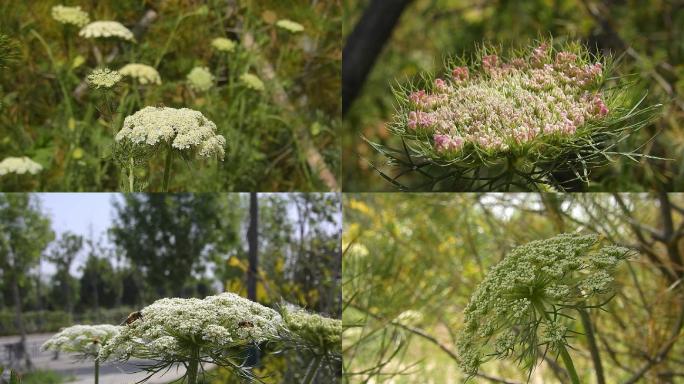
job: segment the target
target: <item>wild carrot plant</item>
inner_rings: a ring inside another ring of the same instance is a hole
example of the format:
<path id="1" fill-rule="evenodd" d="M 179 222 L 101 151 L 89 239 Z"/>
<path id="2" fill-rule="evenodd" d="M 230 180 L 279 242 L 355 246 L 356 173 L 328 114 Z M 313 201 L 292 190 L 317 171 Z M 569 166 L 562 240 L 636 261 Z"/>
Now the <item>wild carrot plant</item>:
<path id="1" fill-rule="evenodd" d="M 637 149 L 623 153 L 617 145 L 650 121 L 658 106 L 642 107 L 642 100 L 627 79 L 611 78 L 611 59 L 594 56 L 579 44 L 569 44 L 555 48 L 550 40 L 532 48 L 516 51 L 505 57 L 492 47 L 482 47 L 474 57 L 447 60 L 444 73 L 437 76 L 426 74 L 421 82 L 395 87 L 396 113 L 388 128 L 402 143 L 399 150 L 372 143 L 373 147 L 387 157 L 389 164 L 396 166 L 397 175 L 381 174 L 400 189 L 494 190 L 562 190 L 576 188 L 588 183 L 591 170 L 621 155 L 631 159 L 641 156 Z M 417 173 L 428 179 L 424 184 L 409 186 L 401 184 L 400 177 L 408 173 Z"/>
<path id="2" fill-rule="evenodd" d="M 75 325 L 64 329 L 54 335 L 43 344 L 42 348 L 45 350 L 61 351 L 73 354 L 80 359 L 94 361 L 94 383 L 98 384 L 99 380 L 99 364 L 98 355 L 102 346 L 108 342 L 119 333 L 120 327 L 103 323 L 102 325 Z"/>
<path id="3" fill-rule="evenodd" d="M 578 375 L 569 351 L 572 339 L 580 333 L 574 323 L 574 316 L 594 308 L 601 308 L 611 299 L 614 288 L 614 272 L 621 262 L 634 253 L 628 249 L 605 244 L 599 235 L 562 234 L 549 239 L 531 242 L 514 249 L 498 264 L 490 270 L 473 294 L 464 312 L 465 325 L 458 337 L 457 344 L 461 367 L 465 373 L 471 376 L 475 375 L 482 364 L 492 359 L 511 359 L 531 373 L 543 355 L 561 359 L 573 383 L 583 382 Z"/>

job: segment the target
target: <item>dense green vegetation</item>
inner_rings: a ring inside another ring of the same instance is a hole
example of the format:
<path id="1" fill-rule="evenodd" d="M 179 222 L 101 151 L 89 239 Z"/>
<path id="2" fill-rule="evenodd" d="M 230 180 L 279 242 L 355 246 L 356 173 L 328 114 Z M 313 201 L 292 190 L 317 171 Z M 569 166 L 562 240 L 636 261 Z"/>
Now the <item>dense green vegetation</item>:
<path id="1" fill-rule="evenodd" d="M 590 0 L 525 0 L 521 1 L 491 0 L 477 2 L 457 0 L 410 0 L 361 90 L 344 119 L 343 155 L 344 189 L 350 191 L 397 190 L 394 186 L 381 177 L 371 164 L 393 178 L 401 172 L 387 164 L 387 159 L 375 151 L 363 138 L 401 150 L 403 144 L 387 128 L 395 112 L 396 103 L 392 88 L 420 81 L 424 72 L 442 75 L 444 60 L 450 57 L 471 57 L 481 43 L 486 42 L 502 47 L 504 51 L 524 46 L 537 39 L 552 36 L 558 44 L 578 40 L 593 51 L 616 59 L 616 74 L 634 80 L 642 95 L 647 93 L 646 105 L 665 103 L 658 119 L 618 146 L 620 151 L 629 151 L 638 148 L 641 153 L 670 160 L 616 158 L 589 174 L 590 183 L 582 189 L 601 191 L 607 190 L 628 191 L 658 190 L 673 191 L 684 189 L 684 170 L 681 153 L 684 140 L 682 125 L 684 106 L 681 95 L 684 85 L 684 45 L 679 37 L 683 35 L 684 8 L 680 2 L 636 0 L 618 2 Z M 366 0 L 345 1 L 343 21 L 343 36 L 347 38 L 371 1 Z M 415 171 L 397 180 L 406 185 L 421 185 L 427 179 Z"/>
<path id="2" fill-rule="evenodd" d="M 160 191 L 240 191 L 335 190 L 340 148 L 335 135 L 339 125 L 340 4 L 338 0 L 311 3 L 306 1 L 285 2 L 268 0 L 238 2 L 218 0 L 197 1 L 71 1 L 68 6 L 80 6 L 91 21 L 116 20 L 134 33 L 135 41 L 112 38 L 88 38 L 79 35 L 80 26 L 59 23 L 50 12 L 60 1 L 38 1 L 10 1 L 0 4 L 0 136 L 0 161 L 10 157 L 28 157 L 43 168 L 35 175 L 10 173 L 0 177 L 0 188 L 5 191 L 96 191 L 111 190 Z M 186 151 L 176 150 L 168 165 L 160 147 L 140 154 L 115 143 L 115 135 L 122 127 L 124 118 L 147 106 L 189 108 L 201 112 L 226 140 L 224 161 L 214 158 L 195 160 Z M 124 76 L 112 89 L 88 87 L 85 80 L 97 67 L 118 70 L 133 62 L 151 66 L 159 72 L 160 83 Z M 292 20 L 304 30 L 281 27 L 281 20 Z M 211 44 L 218 37 L 233 41 L 222 46 Z M 162 179 L 169 168 L 173 174 L 167 187 Z M 199 70 L 206 67 L 212 77 Z"/>

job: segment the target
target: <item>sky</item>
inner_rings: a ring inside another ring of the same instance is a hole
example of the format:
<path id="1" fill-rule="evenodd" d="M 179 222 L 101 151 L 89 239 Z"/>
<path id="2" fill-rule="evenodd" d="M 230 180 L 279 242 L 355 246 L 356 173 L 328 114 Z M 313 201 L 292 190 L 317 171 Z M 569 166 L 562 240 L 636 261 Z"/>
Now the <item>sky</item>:
<path id="1" fill-rule="evenodd" d="M 57 238 L 62 232 L 69 231 L 84 236 L 85 238 L 89 237 L 92 229 L 92 234 L 96 238 L 105 232 L 109 227 L 114 217 L 112 201 L 120 198 L 119 194 L 113 193 L 42 193 L 37 195 L 41 201 L 44 212 L 48 213 L 52 221 L 52 227 Z M 85 256 L 81 253 L 76 259 L 71 269 L 72 274 L 80 275 L 78 271 L 85 261 Z M 56 271 L 50 263 L 43 262 L 41 266 L 43 274 L 50 275 Z"/>

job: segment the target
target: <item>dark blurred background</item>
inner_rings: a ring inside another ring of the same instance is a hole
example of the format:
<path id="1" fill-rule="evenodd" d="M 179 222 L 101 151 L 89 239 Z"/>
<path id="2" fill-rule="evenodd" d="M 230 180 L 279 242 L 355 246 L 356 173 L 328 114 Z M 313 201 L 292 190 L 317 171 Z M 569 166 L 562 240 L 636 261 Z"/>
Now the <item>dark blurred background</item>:
<path id="1" fill-rule="evenodd" d="M 369 166 L 369 161 L 390 174 L 395 174 L 361 137 L 395 147 L 401 145 L 391 138 L 385 126 L 393 111 L 392 83 L 408 81 L 423 72 L 441 72 L 443 60 L 451 55 L 471 54 L 478 43 L 489 42 L 507 47 L 524 45 L 540 37 L 553 37 L 556 41 L 579 40 L 593 50 L 619 58 L 618 75 L 633 75 L 648 96 L 646 102 L 665 104 L 660 118 L 640 132 L 625 148 L 633 149 L 646 142 L 640 152 L 672 160 L 641 160 L 638 165 L 627 159 L 620 159 L 592 172 L 589 190 L 643 191 L 649 190 L 684 191 L 683 145 L 684 87 L 684 1 L 678 0 L 386 0 L 348 0 L 344 2 L 343 23 L 343 91 L 344 99 L 343 174 L 345 191 L 393 190 L 391 186 Z"/>

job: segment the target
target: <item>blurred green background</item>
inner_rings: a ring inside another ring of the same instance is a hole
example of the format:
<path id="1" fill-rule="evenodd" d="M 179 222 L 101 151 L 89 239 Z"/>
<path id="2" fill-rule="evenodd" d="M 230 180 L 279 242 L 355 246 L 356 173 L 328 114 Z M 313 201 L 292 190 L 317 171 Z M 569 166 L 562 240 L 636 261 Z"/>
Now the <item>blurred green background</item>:
<path id="1" fill-rule="evenodd" d="M 556 41 L 579 40 L 592 49 L 621 58 L 618 74 L 636 74 L 648 95 L 647 104 L 664 103 L 662 116 L 625 146 L 633 148 L 647 142 L 641 150 L 647 154 L 672 160 L 642 160 L 637 164 L 627 159 L 622 159 L 593 171 L 588 189 L 602 191 L 684 190 L 684 129 L 683 125 L 684 109 L 684 1 L 666 0 L 412 0 L 408 5 L 374 66 L 358 96 L 344 118 L 343 141 L 343 179 L 345 191 L 368 191 L 393 190 L 392 186 L 368 165 L 369 161 L 391 176 L 396 173 L 385 162 L 361 137 L 399 148 L 401 143 L 391 137 L 385 126 L 394 111 L 391 86 L 397 82 L 405 82 L 423 72 L 440 72 L 443 60 L 449 56 L 472 53 L 478 43 L 489 42 L 507 47 L 530 43 L 534 38 L 553 36 Z M 343 12 L 343 39 L 348 36 L 369 4 L 370 0 L 346 0 Z"/>

